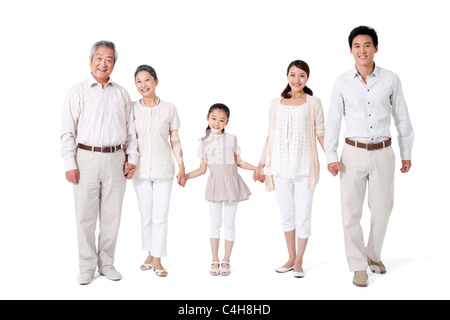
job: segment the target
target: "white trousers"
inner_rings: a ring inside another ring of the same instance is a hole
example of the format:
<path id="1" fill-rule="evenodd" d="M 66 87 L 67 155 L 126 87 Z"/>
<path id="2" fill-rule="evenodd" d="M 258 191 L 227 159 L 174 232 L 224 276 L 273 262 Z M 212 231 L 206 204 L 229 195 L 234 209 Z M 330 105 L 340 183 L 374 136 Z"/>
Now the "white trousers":
<path id="1" fill-rule="evenodd" d="M 100 273 L 104 273 L 113 267 L 116 245 L 120 223 L 123 199 L 126 187 L 126 179 L 123 173 L 123 168 L 125 161 L 125 155 L 123 150 L 112 153 L 101 153 L 77 149 L 76 159 L 80 174 L 79 184 L 74 185 L 74 195 L 78 240 L 80 273 L 95 273 L 97 266 Z M 98 219 L 99 221 L 98 249 L 96 249 L 95 233 Z"/>
<path id="2" fill-rule="evenodd" d="M 395 156 L 391 146 L 386 148 L 370 151 L 345 144 L 341 159 L 343 167 L 340 174 L 341 194 L 341 201 L 345 246 L 348 264 L 351 272 L 368 269 L 366 254 L 375 262 L 381 261 L 381 252 L 394 200 L 394 184 Z M 362 215 L 362 211 L 367 185 L 368 187 L 368 205 L 371 212 L 371 226 L 367 246 L 364 245 L 363 231 L 360 223 Z"/>
<path id="3" fill-rule="evenodd" d="M 222 212 L 223 210 L 224 234 L 224 239 L 228 241 L 235 241 L 235 221 L 238 204 L 238 202 L 217 202 L 209 201 L 210 215 L 210 238 L 220 238 L 220 235 L 222 227 Z"/>
<path id="4" fill-rule="evenodd" d="M 311 222 L 313 198 L 314 193 L 308 188 L 309 180 L 309 176 L 299 176 L 292 179 L 288 179 L 278 176 L 274 176 L 274 182 L 277 200 L 280 210 L 282 227 L 284 232 L 289 232 L 295 229 L 297 237 L 304 238 L 309 238 L 311 235 Z"/>
<path id="5" fill-rule="evenodd" d="M 133 185 L 134 185 L 141 216 L 142 248 L 150 253 L 154 257 L 163 257 L 167 255 L 167 243 L 168 221 L 168 216 L 173 179 L 133 179 Z"/>

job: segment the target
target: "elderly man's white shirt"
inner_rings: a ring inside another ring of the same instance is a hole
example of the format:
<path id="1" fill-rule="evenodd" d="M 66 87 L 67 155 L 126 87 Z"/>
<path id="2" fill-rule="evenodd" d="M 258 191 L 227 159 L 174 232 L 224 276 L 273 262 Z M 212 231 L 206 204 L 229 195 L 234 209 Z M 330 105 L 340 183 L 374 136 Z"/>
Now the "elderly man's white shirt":
<path id="1" fill-rule="evenodd" d="M 101 84 L 91 75 L 88 79 L 72 87 L 67 94 L 64 105 L 62 119 L 62 135 L 61 133 L 62 147 L 61 151 L 65 162 L 66 171 L 77 169 L 77 165 L 75 160 L 76 146 L 79 143 L 91 146 L 102 147 L 124 145 L 128 158 L 128 162 L 136 165 L 139 155 L 136 134 L 132 112 L 131 100 L 125 88 L 109 80 L 103 89 Z"/>

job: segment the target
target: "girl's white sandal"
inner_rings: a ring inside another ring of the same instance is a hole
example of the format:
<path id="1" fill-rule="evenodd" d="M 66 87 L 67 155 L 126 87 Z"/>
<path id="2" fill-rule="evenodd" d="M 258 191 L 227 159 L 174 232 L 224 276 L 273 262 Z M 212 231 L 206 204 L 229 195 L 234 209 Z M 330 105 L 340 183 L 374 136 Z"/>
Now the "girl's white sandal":
<path id="1" fill-rule="evenodd" d="M 222 267 L 220 271 L 220 275 L 225 276 L 226 276 L 230 275 L 231 271 L 230 269 L 231 267 L 230 263 L 226 261 L 222 261 L 222 264 L 225 264 L 229 266 L 227 267 Z"/>
<path id="2" fill-rule="evenodd" d="M 220 270 L 221 269 L 217 268 L 212 267 L 216 264 L 220 266 L 220 262 L 212 262 L 210 271 L 209 271 L 212 276 L 217 276 L 220 274 Z"/>

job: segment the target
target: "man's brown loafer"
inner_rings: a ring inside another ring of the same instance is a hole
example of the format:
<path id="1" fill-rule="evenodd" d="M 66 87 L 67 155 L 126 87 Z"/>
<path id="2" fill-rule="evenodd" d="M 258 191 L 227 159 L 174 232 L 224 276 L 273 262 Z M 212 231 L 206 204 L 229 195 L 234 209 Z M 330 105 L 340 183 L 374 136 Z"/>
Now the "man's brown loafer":
<path id="1" fill-rule="evenodd" d="M 382 262 L 376 262 L 372 261 L 368 256 L 367 258 L 367 262 L 368 260 L 369 267 L 373 273 L 384 274 L 386 273 L 386 268 Z"/>

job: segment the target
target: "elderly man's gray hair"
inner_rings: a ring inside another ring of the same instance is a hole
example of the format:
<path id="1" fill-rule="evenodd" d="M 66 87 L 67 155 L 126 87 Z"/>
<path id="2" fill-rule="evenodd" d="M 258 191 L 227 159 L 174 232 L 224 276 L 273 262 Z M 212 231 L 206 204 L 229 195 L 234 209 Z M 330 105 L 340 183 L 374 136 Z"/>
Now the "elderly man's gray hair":
<path id="1" fill-rule="evenodd" d="M 95 53 L 99 47 L 107 47 L 113 50 L 114 52 L 114 63 L 116 63 L 118 56 L 118 54 L 114 43 L 110 41 L 100 40 L 102 41 L 97 41 L 91 48 L 90 55 L 91 59 L 91 63 L 93 61 L 93 57 Z"/>

